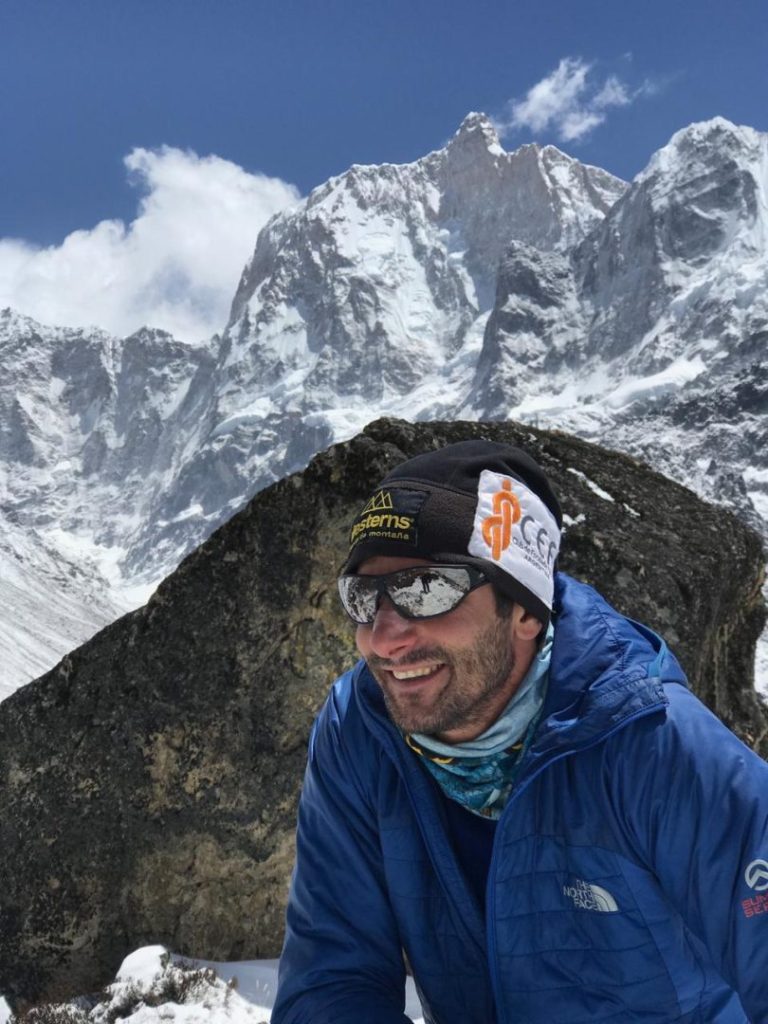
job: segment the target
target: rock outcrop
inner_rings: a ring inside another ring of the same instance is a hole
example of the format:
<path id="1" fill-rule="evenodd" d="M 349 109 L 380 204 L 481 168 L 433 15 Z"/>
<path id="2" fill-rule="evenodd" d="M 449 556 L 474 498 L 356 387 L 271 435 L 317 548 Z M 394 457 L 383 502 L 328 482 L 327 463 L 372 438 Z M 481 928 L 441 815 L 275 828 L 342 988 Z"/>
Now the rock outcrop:
<path id="1" fill-rule="evenodd" d="M 287 881 L 292 861 L 294 818 L 310 724 L 334 676 L 355 657 L 351 630 L 336 600 L 334 580 L 344 555 L 348 524 L 372 485 L 393 465 L 420 451 L 467 437 L 499 438 L 524 446 L 541 462 L 560 495 L 568 523 L 561 567 L 597 586 L 617 607 L 661 631 L 686 666 L 695 689 L 728 724 L 764 755 L 768 752 L 768 717 L 751 688 L 753 647 L 766 616 L 760 593 L 764 558 L 759 539 L 736 519 L 631 459 L 570 437 L 510 424 L 416 424 L 381 419 L 356 438 L 317 457 L 306 470 L 266 489 L 181 564 L 145 607 L 122 618 L 0 706 L 0 990 L 21 1005 L 91 991 L 110 979 L 127 951 L 160 942 L 184 954 L 227 960 L 273 956 L 279 951 Z"/>

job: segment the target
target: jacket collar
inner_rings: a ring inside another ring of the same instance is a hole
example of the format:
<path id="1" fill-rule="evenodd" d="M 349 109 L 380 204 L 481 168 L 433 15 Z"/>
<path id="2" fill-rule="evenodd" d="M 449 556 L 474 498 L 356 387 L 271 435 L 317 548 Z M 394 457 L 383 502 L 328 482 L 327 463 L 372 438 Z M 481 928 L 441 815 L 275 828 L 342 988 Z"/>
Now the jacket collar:
<path id="1" fill-rule="evenodd" d="M 663 640 L 650 629 L 619 614 L 590 586 L 558 572 L 554 608 L 555 635 L 550 670 L 550 682 L 538 730 L 529 752 L 532 766 L 544 759 L 591 746 L 617 729 L 626 721 L 653 710 L 662 710 L 668 702 L 663 690 L 663 683 L 676 682 L 686 685 L 685 675 Z"/>

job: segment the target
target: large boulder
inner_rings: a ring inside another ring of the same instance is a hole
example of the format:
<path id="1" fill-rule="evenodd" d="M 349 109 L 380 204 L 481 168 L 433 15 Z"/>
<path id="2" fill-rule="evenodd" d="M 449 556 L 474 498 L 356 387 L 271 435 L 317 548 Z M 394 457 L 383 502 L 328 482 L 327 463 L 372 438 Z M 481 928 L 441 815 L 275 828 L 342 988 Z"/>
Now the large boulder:
<path id="1" fill-rule="evenodd" d="M 511 424 L 378 422 L 354 439 L 319 455 L 307 469 L 265 490 L 191 556 L 160 587 L 147 606 L 121 619 L 0 705 L 0 990 L 21 1006 L 91 991 L 110 979 L 127 951 L 160 942 L 184 954 L 227 960 L 275 956 L 280 949 L 287 882 L 292 862 L 294 819 L 310 725 L 332 679 L 355 658 L 352 631 L 337 603 L 334 581 L 345 551 L 349 522 L 371 488 L 391 466 L 419 452 L 472 436 L 500 439 L 526 447 L 543 466 L 561 497 L 568 524 L 561 567 L 600 589 L 617 607 L 662 632 L 681 659 L 695 689 L 723 720 L 761 753 L 768 753 L 768 718 L 751 685 L 754 644 L 766 616 L 760 594 L 764 558 L 759 539 L 725 510 L 710 505 L 631 459 L 563 435 Z"/>

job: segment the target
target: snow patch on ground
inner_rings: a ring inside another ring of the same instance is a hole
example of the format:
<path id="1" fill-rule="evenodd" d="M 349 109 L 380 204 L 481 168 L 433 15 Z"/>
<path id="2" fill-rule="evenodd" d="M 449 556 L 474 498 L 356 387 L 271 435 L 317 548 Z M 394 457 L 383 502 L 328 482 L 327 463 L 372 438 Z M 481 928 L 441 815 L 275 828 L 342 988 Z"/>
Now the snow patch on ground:
<path id="1" fill-rule="evenodd" d="M 573 468 L 569 467 L 567 471 L 582 480 L 591 491 L 604 500 L 611 503 L 615 503 L 614 497 L 590 479 L 584 473 Z"/>
<path id="2" fill-rule="evenodd" d="M 271 960 L 225 963 L 181 958 L 169 952 L 165 947 L 156 945 L 141 948 L 125 958 L 114 980 L 97 1001 L 82 998 L 61 1006 L 60 1024 L 103 1024 L 118 1019 L 131 1024 L 157 1024 L 169 1020 L 184 1024 L 269 1024 L 276 993 L 278 960 Z M 413 980 L 407 978 L 405 1013 L 417 1024 L 424 1024 Z M 0 1024 L 10 1024 L 12 1017 L 8 1004 L 0 997 Z M 53 1024 L 57 1018 L 47 1015 L 46 1020 Z"/>

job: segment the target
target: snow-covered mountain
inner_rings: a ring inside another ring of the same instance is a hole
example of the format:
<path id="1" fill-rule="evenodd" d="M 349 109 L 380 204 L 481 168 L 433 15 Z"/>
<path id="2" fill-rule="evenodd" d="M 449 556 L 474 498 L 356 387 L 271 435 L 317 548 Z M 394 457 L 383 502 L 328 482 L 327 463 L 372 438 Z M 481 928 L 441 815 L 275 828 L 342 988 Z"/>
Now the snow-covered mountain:
<path id="1" fill-rule="evenodd" d="M 384 413 L 412 419 L 510 417 L 566 429 L 636 454 L 715 500 L 726 501 L 768 531 L 768 136 L 718 119 L 680 131 L 631 185 L 547 147 L 531 145 L 505 153 L 488 118 L 472 113 L 445 147 L 411 164 L 352 168 L 267 224 L 243 273 L 225 330 L 204 346 L 183 345 L 160 331 L 143 330 L 124 340 L 99 332 L 45 328 L 10 310 L 0 315 L 0 520 L 8 522 L 0 549 L 0 692 L 33 676 L 122 608 L 135 603 L 191 549 L 260 487 L 304 465 L 314 452 Z M 22 632 L 47 634 L 35 656 L 21 651 Z"/>
<path id="2" fill-rule="evenodd" d="M 678 132 L 629 188 L 598 227 L 563 258 L 516 243 L 506 253 L 500 272 L 497 300 L 478 364 L 472 396 L 472 414 L 486 417 L 539 418 L 638 455 L 711 498 L 735 504 L 754 523 L 768 519 L 768 265 L 768 137 L 719 119 Z"/>
<path id="3" fill-rule="evenodd" d="M 275 216 L 259 235 L 254 254 L 243 274 L 220 346 L 210 432 L 164 495 L 159 518 L 175 522 L 195 502 L 210 513 L 224 501 L 235 503 L 276 478 L 303 466 L 318 449 L 352 434 L 384 409 L 412 418 L 449 414 L 471 382 L 473 366 L 494 297 L 499 261 L 510 239 L 538 240 L 547 250 L 569 249 L 596 227 L 627 186 L 606 172 L 580 164 L 551 147 L 526 146 L 511 155 L 504 152 L 488 119 L 469 114 L 448 146 L 409 165 L 353 168 L 314 191 L 299 207 Z M 148 520 L 148 532 L 131 554 L 131 565 L 142 573 L 167 565 L 157 561 L 153 522 Z M 179 545 L 187 545 L 189 524 L 185 521 Z"/>
<path id="4" fill-rule="evenodd" d="M 93 632 L 149 596 L 146 581 L 126 575 L 117 564 L 163 491 L 205 426 L 202 411 L 210 405 L 211 368 L 215 361 L 208 348 L 184 346 L 162 332 L 144 330 L 126 339 L 115 339 L 103 332 L 44 327 L 6 309 L 0 313 L 0 652 L 0 699 L 17 684 L 38 675 Z"/>
<path id="5" fill-rule="evenodd" d="M 0 700 L 9 694 L 17 684 L 41 674 L 57 662 L 66 651 L 79 645 L 85 637 L 113 621 L 132 603 L 131 595 L 113 591 L 93 560 L 83 551 L 75 555 L 72 545 L 64 535 L 59 535 L 60 546 L 52 539 L 46 539 L 35 527 L 24 527 L 0 514 Z M 68 558 L 61 549 L 67 548 L 72 552 Z"/>

